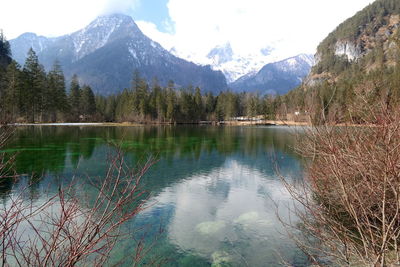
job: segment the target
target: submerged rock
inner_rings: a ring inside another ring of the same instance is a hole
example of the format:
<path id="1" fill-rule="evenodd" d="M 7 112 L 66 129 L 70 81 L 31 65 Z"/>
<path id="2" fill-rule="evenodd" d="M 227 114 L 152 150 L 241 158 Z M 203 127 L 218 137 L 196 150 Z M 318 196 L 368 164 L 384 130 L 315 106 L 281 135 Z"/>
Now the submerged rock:
<path id="1" fill-rule="evenodd" d="M 241 215 L 236 219 L 233 221 L 236 223 L 240 223 L 242 224 L 252 222 L 256 222 L 259 218 L 259 214 L 256 212 L 249 212 Z"/>
<path id="2" fill-rule="evenodd" d="M 246 230 L 248 230 L 252 227 L 269 227 L 274 224 L 270 220 L 262 219 L 259 214 L 260 213 L 254 212 L 249 212 L 241 215 L 236 219 L 235 218 L 234 223 L 239 224 Z"/>
<path id="3" fill-rule="evenodd" d="M 209 221 L 200 223 L 196 226 L 196 230 L 200 233 L 206 235 L 210 235 L 214 234 L 225 227 L 225 222 L 221 221 Z"/>
<path id="4" fill-rule="evenodd" d="M 212 265 L 210 266 L 214 267 L 231 266 L 231 263 L 234 261 L 233 256 L 228 253 L 224 251 L 217 251 L 212 254 Z"/>

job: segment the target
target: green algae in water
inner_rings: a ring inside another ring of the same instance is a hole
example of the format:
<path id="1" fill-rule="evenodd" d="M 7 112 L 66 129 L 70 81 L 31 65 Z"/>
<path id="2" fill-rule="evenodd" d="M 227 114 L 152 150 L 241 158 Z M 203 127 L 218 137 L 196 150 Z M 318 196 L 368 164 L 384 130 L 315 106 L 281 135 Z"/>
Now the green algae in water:
<path id="1" fill-rule="evenodd" d="M 8 149 L 0 150 L 0 153 L 11 153 L 22 152 L 39 151 L 51 151 L 56 150 L 51 148 L 45 147 L 39 147 L 37 148 L 18 148 Z"/>
<path id="2" fill-rule="evenodd" d="M 305 258 L 290 242 L 288 238 L 278 234 L 279 223 L 272 214 L 275 206 L 266 196 L 271 193 L 280 181 L 278 177 L 274 178 L 275 165 L 280 163 L 282 174 L 301 172 L 300 159 L 296 153 L 290 151 L 287 147 L 292 147 L 293 136 L 289 133 L 271 128 L 263 128 L 185 127 L 126 128 L 114 127 L 105 128 L 97 127 L 51 127 L 41 128 L 37 127 L 19 130 L 5 149 L 10 153 L 17 152 L 16 164 L 18 173 L 26 173 L 28 178 L 32 172 L 45 175 L 36 179 L 38 182 L 31 192 L 33 199 L 41 199 L 41 188 L 47 188 L 56 193 L 60 184 L 68 184 L 74 175 L 77 180 L 76 192 L 82 192 L 84 199 L 93 200 L 96 190 L 90 189 L 89 176 L 100 182 L 108 166 L 109 153 L 115 153 L 117 147 L 121 148 L 126 157 L 126 164 L 133 167 L 137 165 L 139 159 L 146 159 L 147 155 L 158 156 L 158 161 L 143 178 L 143 189 L 150 193 L 149 208 L 143 211 L 143 215 L 124 225 L 122 230 L 130 230 L 145 229 L 149 245 L 154 240 L 161 224 L 164 232 L 146 258 L 147 264 L 154 257 L 161 257 L 167 259 L 163 266 L 244 266 L 245 262 L 250 266 L 280 266 L 280 257 L 273 258 L 277 249 L 290 258 L 285 259 L 294 266 L 307 266 Z M 135 243 L 133 239 L 122 238 L 111 255 L 110 264 L 134 254 Z M 277 153 L 277 162 L 269 162 L 268 153 Z M 10 187 L 2 189 L 4 194 L 11 192 Z"/>

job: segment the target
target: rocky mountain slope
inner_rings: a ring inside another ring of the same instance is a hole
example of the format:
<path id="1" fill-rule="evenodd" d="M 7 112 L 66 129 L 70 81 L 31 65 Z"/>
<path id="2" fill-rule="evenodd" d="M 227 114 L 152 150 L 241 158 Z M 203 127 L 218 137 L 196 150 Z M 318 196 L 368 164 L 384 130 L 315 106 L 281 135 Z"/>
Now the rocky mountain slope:
<path id="1" fill-rule="evenodd" d="M 212 70 L 210 66 L 200 66 L 174 56 L 142 33 L 131 17 L 119 14 L 99 17 L 83 29 L 71 34 L 55 38 L 47 38 L 30 33 L 24 34 L 10 42 L 13 55 L 20 64 L 24 63 L 26 53 L 31 46 L 36 51 L 42 64 L 49 69 L 56 59 L 60 62 L 68 79 L 74 74 L 78 75 L 81 82 L 92 86 L 97 93 L 104 94 L 114 93 L 130 86 L 133 71 L 137 70 L 149 81 L 156 77 L 162 85 L 166 85 L 171 79 L 178 87 L 192 85 L 201 87 L 203 91 L 218 92 L 227 88 L 226 79 L 221 72 Z"/>
<path id="2" fill-rule="evenodd" d="M 302 114 L 310 117 L 314 123 L 370 123 L 379 118 L 374 116 L 384 110 L 399 110 L 400 95 L 400 0 L 377 0 L 341 24 L 322 41 L 318 47 L 316 57 L 316 64 L 301 86 L 285 95 L 281 100 L 284 106 L 280 115 L 285 116 L 289 114 Z"/>
<path id="3" fill-rule="evenodd" d="M 317 49 L 316 60 L 316 64 L 306 81 L 306 85 L 311 86 L 320 84 L 322 80 L 332 82 L 336 81 L 353 66 L 357 66 L 367 73 L 383 66 L 394 66 L 399 59 L 400 51 L 400 2 L 397 0 L 377 0 L 341 24 L 321 42 Z"/>
<path id="4" fill-rule="evenodd" d="M 298 86 L 302 83 L 303 78 L 308 75 L 314 62 L 314 59 L 312 55 L 303 54 L 293 57 L 277 62 L 268 64 L 263 67 L 257 73 L 245 75 L 229 85 L 234 91 L 239 91 L 257 92 L 263 94 L 284 94 Z"/>

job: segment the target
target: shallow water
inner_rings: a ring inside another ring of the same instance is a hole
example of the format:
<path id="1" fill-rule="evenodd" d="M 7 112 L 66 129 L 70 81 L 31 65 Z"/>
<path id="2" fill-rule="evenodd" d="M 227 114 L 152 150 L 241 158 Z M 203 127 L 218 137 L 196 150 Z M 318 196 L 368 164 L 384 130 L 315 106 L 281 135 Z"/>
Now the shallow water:
<path id="1" fill-rule="evenodd" d="M 276 173 L 277 166 L 282 175 L 294 182 L 301 180 L 302 167 L 301 160 L 292 150 L 294 143 L 293 131 L 284 127 L 210 127 L 188 126 L 166 127 L 102 127 L 80 126 L 27 126 L 18 127 L 11 141 L 4 151 L 11 155 L 17 153 L 15 169 L 25 177 L 16 184 L 9 182 L 1 185 L 0 190 L 3 201 L 11 194 L 21 188 L 31 180 L 36 181 L 29 191 L 31 197 L 40 201 L 49 190 L 55 192 L 60 184 L 68 184 L 74 175 L 84 182 L 86 175 L 102 177 L 107 167 L 107 156 L 114 151 L 116 145 L 122 148 L 129 163 L 134 166 L 152 156 L 159 160 L 144 177 L 144 187 L 150 194 L 148 202 L 151 206 L 123 227 L 131 229 L 143 228 L 149 243 L 157 236 L 158 240 L 144 260 L 148 262 L 155 257 L 165 258 L 165 266 L 282 266 L 282 257 L 294 266 L 307 266 L 307 260 L 287 236 L 277 217 L 277 211 L 284 220 L 288 215 L 287 205 L 291 203 L 290 195 L 286 191 Z M 133 237 L 120 240 L 112 254 L 111 264 L 133 253 L 135 245 Z M 90 188 L 81 185 L 82 190 L 90 197 Z"/>

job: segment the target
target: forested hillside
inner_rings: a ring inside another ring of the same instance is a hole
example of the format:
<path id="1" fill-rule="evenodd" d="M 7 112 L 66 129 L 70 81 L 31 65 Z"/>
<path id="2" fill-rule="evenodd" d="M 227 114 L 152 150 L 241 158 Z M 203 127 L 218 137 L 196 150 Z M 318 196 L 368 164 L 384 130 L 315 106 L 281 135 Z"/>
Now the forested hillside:
<path id="1" fill-rule="evenodd" d="M 315 122 L 319 123 L 328 121 L 333 123 L 348 122 L 360 122 L 364 118 L 370 116 L 376 105 L 385 105 L 391 108 L 396 108 L 400 101 L 400 69 L 399 65 L 400 59 L 400 1 L 394 0 L 378 0 L 341 24 L 318 46 L 316 57 L 316 64 L 302 86 L 290 92 L 285 96 L 276 100 L 279 107 L 278 116 L 284 117 L 295 112 L 308 116 Z"/>

